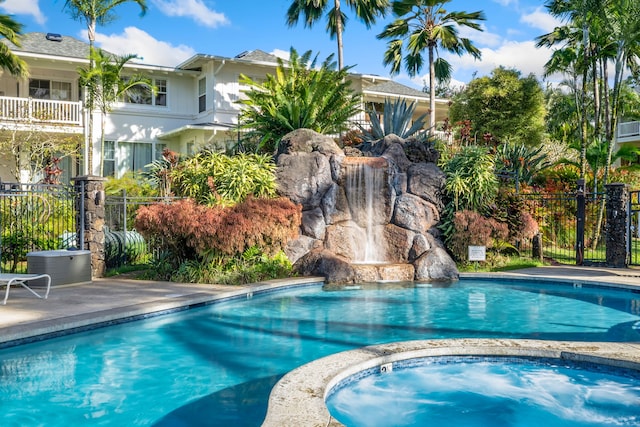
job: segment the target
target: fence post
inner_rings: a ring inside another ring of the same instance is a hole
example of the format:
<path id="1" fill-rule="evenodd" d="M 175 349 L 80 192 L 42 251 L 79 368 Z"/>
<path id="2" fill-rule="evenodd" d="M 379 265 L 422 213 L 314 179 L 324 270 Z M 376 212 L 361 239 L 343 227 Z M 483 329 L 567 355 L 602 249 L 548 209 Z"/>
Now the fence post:
<path id="1" fill-rule="evenodd" d="M 79 241 L 80 249 L 87 249 L 91 251 L 91 261 L 92 277 L 103 277 L 105 270 L 105 237 L 104 233 L 105 213 L 104 201 L 105 197 L 104 192 L 104 184 L 105 178 L 94 176 L 81 176 L 73 179 L 76 189 L 77 199 L 76 206 L 77 212 L 78 236 L 84 236 L 83 241 Z"/>
<path id="2" fill-rule="evenodd" d="M 619 183 L 605 184 L 606 194 L 606 266 L 616 268 L 627 268 L 629 259 L 628 236 L 629 231 L 628 222 L 629 193 L 627 184 Z"/>
<path id="3" fill-rule="evenodd" d="M 584 261 L 584 245 L 585 223 L 586 210 L 585 195 L 585 179 L 578 179 L 577 184 L 576 201 L 577 199 L 576 222 L 576 265 L 583 265 Z"/>

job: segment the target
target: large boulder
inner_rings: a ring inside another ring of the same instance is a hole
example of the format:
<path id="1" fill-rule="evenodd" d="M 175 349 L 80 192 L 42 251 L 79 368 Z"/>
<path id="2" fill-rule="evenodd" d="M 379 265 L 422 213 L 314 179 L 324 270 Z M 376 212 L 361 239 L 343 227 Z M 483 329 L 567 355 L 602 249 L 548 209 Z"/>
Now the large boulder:
<path id="1" fill-rule="evenodd" d="M 443 281 L 458 280 L 459 274 L 456 264 L 443 248 L 437 247 L 425 253 L 413 262 L 415 270 L 415 281 Z"/>
<path id="2" fill-rule="evenodd" d="M 295 203 L 302 205 L 304 210 L 315 208 L 320 206 L 321 201 L 328 189 L 330 189 L 333 183 L 329 160 L 326 156 L 318 152 L 298 154 L 300 153 L 289 154 L 283 154 L 278 157 L 276 171 L 277 189 L 279 194 L 289 198 Z"/>

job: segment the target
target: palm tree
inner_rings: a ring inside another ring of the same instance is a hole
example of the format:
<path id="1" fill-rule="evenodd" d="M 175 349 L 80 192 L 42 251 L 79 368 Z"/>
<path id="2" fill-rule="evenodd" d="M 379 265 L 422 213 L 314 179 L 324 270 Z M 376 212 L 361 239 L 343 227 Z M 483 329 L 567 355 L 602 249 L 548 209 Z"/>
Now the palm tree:
<path id="1" fill-rule="evenodd" d="M 435 113 L 436 81 L 448 80 L 451 76 L 451 65 L 444 59 L 438 56 L 438 48 L 460 55 L 468 53 L 477 59 L 481 57 L 481 53 L 470 40 L 459 36 L 458 27 L 468 27 L 479 31 L 483 31 L 478 21 L 482 21 L 486 19 L 482 11 L 470 12 L 448 12 L 444 6 L 452 0 L 399 0 L 392 3 L 392 10 L 397 19 L 385 27 L 382 33 L 376 36 L 380 39 L 389 39 L 383 62 L 387 65 L 392 65 L 391 74 L 398 74 L 403 65 L 410 76 L 414 76 L 421 72 L 424 62 L 423 53 L 427 51 L 430 82 L 430 117 L 429 124 L 431 132 L 435 125 Z M 406 43 L 406 53 L 402 50 Z"/>
<path id="2" fill-rule="evenodd" d="M 546 6 L 552 14 L 566 18 L 569 22 L 563 27 L 558 28 L 553 32 L 539 39 L 549 46 L 560 44 L 575 51 L 573 55 L 576 59 L 584 58 L 582 65 L 583 81 L 583 93 L 586 93 L 587 75 L 591 76 L 593 87 L 593 114 L 590 121 L 594 122 L 594 139 L 598 141 L 603 140 L 607 147 L 604 163 L 603 184 L 608 184 L 609 173 L 614 157 L 614 150 L 616 143 L 615 133 L 620 116 L 621 100 L 621 92 L 624 85 L 624 74 L 629 71 L 636 76 L 640 71 L 638 64 L 640 60 L 640 21 L 636 18 L 640 12 L 640 4 L 635 0 L 549 0 Z M 587 130 L 586 121 L 586 95 L 582 95 L 582 104 L 577 106 L 582 112 L 583 141 L 581 149 L 581 170 L 583 174 L 586 168 L 588 144 L 584 136 Z M 599 233 L 604 213 L 604 199 L 599 205 L 596 233 Z M 564 30 L 565 35 L 581 33 L 582 42 L 577 44 L 578 36 L 568 37 L 559 37 Z M 608 68 L 611 62 L 614 66 L 614 77 L 610 78 Z M 600 235 L 596 234 L 594 242 L 598 241 Z M 601 108 L 600 97 L 603 101 Z"/>
<path id="3" fill-rule="evenodd" d="M 340 0 L 333 0 L 333 6 L 331 9 L 329 0 L 293 0 L 293 1 L 287 12 L 287 24 L 291 27 L 297 24 L 303 15 L 305 27 L 311 28 L 315 23 L 321 19 L 323 14 L 326 9 L 330 8 L 327 14 L 327 30 L 330 34 L 331 38 L 337 38 L 338 64 L 338 69 L 344 68 L 343 55 L 343 41 L 342 36 L 347 19 L 346 15 L 342 12 Z M 374 24 L 378 15 L 385 16 L 386 12 L 389 7 L 389 0 L 344 0 L 344 3 L 349 6 L 360 20 L 369 28 Z"/>
<path id="4" fill-rule="evenodd" d="M 138 56 L 131 54 L 121 56 L 109 54 L 101 49 L 94 49 L 91 53 L 91 59 L 94 65 L 93 67 L 78 69 L 81 84 L 86 87 L 88 92 L 94 101 L 94 105 L 101 110 L 101 139 L 102 155 L 104 151 L 104 136 L 106 120 L 106 116 L 112 109 L 114 103 L 120 99 L 128 92 L 137 87 L 141 87 L 152 91 L 156 90 L 150 79 L 140 73 L 126 77 L 122 75 L 125 65 Z M 103 174 L 103 154 L 100 162 L 100 175 Z"/>
<path id="5" fill-rule="evenodd" d="M 563 47 L 554 51 L 550 59 L 545 65 L 545 75 L 561 72 L 566 74 L 570 70 L 575 83 L 579 83 L 580 90 L 575 92 L 577 105 L 582 107 L 577 111 L 580 122 L 580 136 L 581 140 L 580 159 L 580 176 L 584 179 L 587 167 L 586 151 L 589 144 L 588 139 L 588 125 L 590 121 L 586 110 L 589 75 L 592 74 L 591 82 L 593 86 L 593 110 L 594 136 L 598 137 L 601 130 L 601 121 L 599 80 L 597 76 L 597 65 L 598 57 L 597 52 L 602 50 L 597 43 L 597 34 L 602 28 L 602 13 L 608 0 L 550 0 L 545 4 L 551 15 L 568 20 L 566 24 L 556 28 L 551 32 L 537 38 L 537 47 L 553 47 L 559 44 Z M 576 77 L 581 74 L 581 81 Z"/>
<path id="6" fill-rule="evenodd" d="M 105 25 L 117 18 L 113 10 L 122 4 L 129 2 L 135 2 L 141 7 L 141 15 L 145 14 L 147 9 L 146 0 L 66 0 L 64 8 L 68 9 L 74 19 L 85 22 L 87 26 L 89 43 L 89 69 L 93 69 L 94 65 L 92 54 L 94 48 L 97 25 Z M 93 121 L 92 112 L 95 104 L 90 92 L 87 101 L 87 106 L 89 110 L 88 131 L 88 149 L 86 167 L 88 173 L 93 173 Z"/>
<path id="7" fill-rule="evenodd" d="M 9 45 L 5 43 L 0 43 L 0 67 L 5 70 L 9 71 L 13 76 L 22 77 L 26 77 L 28 73 L 28 68 L 25 62 L 13 53 L 10 49 Z M 7 15 L 0 15 L 0 38 L 4 38 L 15 46 L 20 47 L 20 39 L 22 28 L 21 24 L 13 20 L 11 16 Z"/>

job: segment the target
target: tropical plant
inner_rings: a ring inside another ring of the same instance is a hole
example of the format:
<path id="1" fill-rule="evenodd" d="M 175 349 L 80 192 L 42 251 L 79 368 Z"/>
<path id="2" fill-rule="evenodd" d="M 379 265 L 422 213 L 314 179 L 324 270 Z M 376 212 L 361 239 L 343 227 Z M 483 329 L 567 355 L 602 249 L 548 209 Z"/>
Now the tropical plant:
<path id="1" fill-rule="evenodd" d="M 114 103 L 120 99 L 129 91 L 137 87 L 146 87 L 153 91 L 155 90 L 149 78 L 141 74 L 136 74 L 126 77 L 122 75 L 124 68 L 128 62 L 138 57 L 132 54 L 119 56 L 110 54 L 101 49 L 93 49 L 90 54 L 92 59 L 93 67 L 79 68 L 80 82 L 87 89 L 92 108 L 99 108 L 101 115 L 101 134 L 100 138 L 102 154 L 100 158 L 100 175 L 103 175 L 104 141 L 106 120 L 106 116 L 112 109 Z"/>
<path id="2" fill-rule="evenodd" d="M 104 191 L 107 196 L 121 196 L 124 192 L 127 196 L 138 197 L 154 197 L 158 195 L 158 191 L 148 182 L 132 172 L 133 171 L 128 171 L 120 177 L 107 177 L 104 186 Z"/>
<path id="3" fill-rule="evenodd" d="M 466 146 L 453 156 L 441 167 L 447 178 L 444 190 L 453 202 L 455 211 L 464 210 L 478 210 L 492 202 L 498 191 L 498 182 L 495 172 L 495 162 L 494 157 L 490 155 L 487 148 L 476 146 Z"/>
<path id="4" fill-rule="evenodd" d="M 540 145 L 544 139 L 546 109 L 544 99 L 544 93 L 536 77 L 532 74 L 523 78 L 518 70 L 499 67 L 493 70 L 490 76 L 475 78 L 461 91 L 453 98 L 449 112 L 451 121 L 455 123 L 469 119 L 478 135 L 490 134 L 493 141 L 500 143 L 508 140 L 514 144 L 525 144 L 531 146 Z"/>
<path id="5" fill-rule="evenodd" d="M 329 0 L 293 0 L 287 12 L 287 23 L 289 27 L 295 26 L 303 15 L 304 19 L 304 26 L 310 28 L 323 17 L 325 10 L 330 9 L 327 13 L 327 29 L 331 37 L 337 39 L 338 65 L 339 70 L 344 68 L 343 55 L 343 40 L 342 36 L 347 19 L 341 8 L 341 0 L 333 0 L 333 7 L 331 8 Z M 377 16 L 384 16 L 389 6 L 389 0 L 344 0 L 344 3 L 350 7 L 358 19 L 365 23 L 368 29 L 375 23 Z"/>
<path id="6" fill-rule="evenodd" d="M 75 20 L 82 21 L 87 25 L 89 44 L 89 70 L 94 69 L 94 60 L 92 56 L 94 49 L 97 25 L 105 25 L 115 20 L 116 16 L 114 9 L 119 6 L 129 2 L 133 2 L 139 5 L 141 9 L 141 16 L 145 14 L 147 9 L 146 0 L 66 0 L 64 6 Z M 86 160 L 86 167 L 89 173 L 93 173 L 93 115 L 89 113 L 89 119 L 87 124 L 89 141 L 88 146 L 88 157 Z M 89 91 L 87 99 L 87 106 L 92 109 L 94 105 L 92 92 Z"/>
<path id="7" fill-rule="evenodd" d="M 443 58 L 438 56 L 439 49 L 460 55 L 467 53 L 471 54 L 474 58 L 480 58 L 481 52 L 470 39 L 459 36 L 458 29 L 462 27 L 468 27 L 475 30 L 483 31 L 478 21 L 486 20 L 482 11 L 470 12 L 448 12 L 444 7 L 452 0 L 400 0 L 392 2 L 392 10 L 396 20 L 386 26 L 383 31 L 376 37 L 389 40 L 383 61 L 385 65 L 391 65 L 391 74 L 398 74 L 401 70 L 403 63 L 406 70 L 410 76 L 415 76 L 421 72 L 424 62 L 423 53 L 427 51 L 427 63 L 429 68 L 430 110 L 429 128 L 433 130 L 435 125 L 435 110 L 436 86 L 433 82 L 451 79 L 451 65 Z M 406 43 L 406 50 L 402 49 Z"/>
<path id="8" fill-rule="evenodd" d="M 10 74 L 17 77 L 28 77 L 28 67 L 26 63 L 12 52 L 9 43 L 0 43 L 0 67 L 5 70 L 9 71 Z M 0 38 L 5 39 L 12 44 L 18 47 L 21 47 L 21 41 L 22 25 L 14 20 L 11 16 L 2 14 L 0 14 Z"/>
<path id="9" fill-rule="evenodd" d="M 145 168 L 142 174 L 159 192 L 162 197 L 168 197 L 172 195 L 172 183 L 173 179 L 170 173 L 177 167 L 179 160 L 179 154 L 168 149 L 169 148 L 164 148 L 162 152 L 162 157 L 145 166 Z"/>
<path id="10" fill-rule="evenodd" d="M 407 103 L 407 101 L 399 98 L 395 100 L 391 100 L 387 97 L 384 103 L 382 115 L 384 117 L 381 124 L 379 114 L 373 107 L 368 113 L 371 129 L 360 126 L 365 141 L 374 141 L 379 140 L 388 135 L 394 134 L 404 139 L 417 134 L 422 140 L 427 136 L 422 132 L 424 125 L 424 120 L 427 115 L 426 113 L 420 116 L 414 120 L 413 116 L 417 105 L 415 102 Z"/>
<path id="11" fill-rule="evenodd" d="M 494 156 L 491 155 L 486 147 L 474 146 L 464 146 L 458 151 L 445 158 L 440 164 L 441 168 L 446 175 L 444 191 L 447 200 L 439 227 L 443 234 L 448 247 L 456 232 L 455 217 L 456 212 L 463 211 L 469 211 L 480 212 L 494 201 L 498 190 L 498 182 L 495 172 Z"/>
<path id="12" fill-rule="evenodd" d="M 231 205 L 244 201 L 248 196 L 263 197 L 276 197 L 275 166 L 270 155 L 266 155 L 241 153 L 234 156 L 228 156 L 209 149 L 205 149 L 189 159 L 180 162 L 171 172 L 172 186 L 175 196 L 190 197 L 202 204 L 213 205 Z"/>
<path id="13" fill-rule="evenodd" d="M 606 163 L 608 145 L 607 142 L 595 140 L 587 147 L 586 156 L 586 160 L 591 176 L 592 192 L 596 193 L 602 190 L 601 185 L 600 178 L 603 174 Z M 630 144 L 624 144 L 614 153 L 612 157 L 614 161 L 620 159 L 630 161 L 635 160 L 640 153 L 640 148 Z M 579 169 L 580 165 L 579 163 L 569 158 L 564 158 L 559 160 L 559 164 L 571 166 Z M 572 149 L 576 150 L 579 148 L 572 145 Z"/>
<path id="14" fill-rule="evenodd" d="M 636 18 L 640 13 L 640 4 L 635 0 L 549 0 L 546 5 L 551 14 L 566 20 L 566 24 L 539 38 L 539 45 L 553 47 L 560 44 L 563 48 L 551 58 L 558 61 L 547 63 L 547 72 L 571 64 L 582 73 L 581 93 L 577 107 L 581 111 L 581 136 L 580 169 L 582 179 L 587 174 L 587 150 L 589 146 L 588 123 L 593 123 L 593 139 L 604 141 L 607 145 L 607 149 L 602 180 L 603 184 L 607 184 L 614 156 L 616 141 L 615 134 L 622 110 L 624 78 L 626 72 L 636 75 L 640 72 L 640 21 Z M 604 214 L 604 199 L 598 207 L 597 233 L 593 240 L 594 247 L 598 244 L 600 227 Z M 587 86 L 591 84 L 592 104 L 587 104 Z M 614 68 L 613 76 L 610 75 L 609 68 L 612 63 Z"/>
<path id="15" fill-rule="evenodd" d="M 286 63 L 279 58 L 275 75 L 268 74 L 264 82 L 255 81 L 245 75 L 240 76 L 241 83 L 251 87 L 245 93 L 246 99 L 239 101 L 244 107 L 240 116 L 241 126 L 249 130 L 247 138 L 259 140 L 254 151 L 272 153 L 282 137 L 295 129 L 308 128 L 320 133 L 334 134 L 346 129 L 346 122 L 360 110 L 360 96 L 351 89 L 351 83 L 346 77 L 350 67 L 336 71 L 331 55 L 321 64 L 317 64 L 317 56 L 311 61 L 311 50 L 300 56 L 295 49 L 291 49 L 290 60 Z"/>
<path id="16" fill-rule="evenodd" d="M 512 144 L 507 142 L 498 147 L 496 155 L 497 171 L 498 175 L 514 180 L 516 193 L 519 193 L 520 183 L 530 184 L 533 180 L 535 174 L 545 169 L 550 166 L 542 146 L 538 147 L 532 147 L 521 144 Z"/>

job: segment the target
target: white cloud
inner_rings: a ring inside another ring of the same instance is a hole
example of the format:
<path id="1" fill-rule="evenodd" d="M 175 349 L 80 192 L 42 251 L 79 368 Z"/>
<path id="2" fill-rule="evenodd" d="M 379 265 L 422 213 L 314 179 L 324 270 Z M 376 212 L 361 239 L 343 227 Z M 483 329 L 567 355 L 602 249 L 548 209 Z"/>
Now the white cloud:
<path id="1" fill-rule="evenodd" d="M 46 18 L 40 9 L 38 4 L 38 0 L 6 0 L 0 4 L 0 9 L 9 14 L 24 15 L 31 15 L 38 24 L 43 24 L 46 22 Z"/>
<path id="2" fill-rule="evenodd" d="M 228 18 L 222 13 L 217 12 L 207 7 L 202 0 L 151 0 L 154 5 L 163 13 L 168 16 L 186 17 L 194 19 L 198 23 L 204 26 L 214 28 L 223 25 L 227 25 L 229 22 Z"/>
<path id="3" fill-rule="evenodd" d="M 499 4 L 503 6 L 515 5 L 517 4 L 517 0 L 493 0 L 494 2 Z"/>
<path id="4" fill-rule="evenodd" d="M 136 61 L 154 65 L 175 66 L 197 53 L 190 47 L 183 45 L 174 46 L 169 43 L 155 39 L 146 32 L 135 27 L 127 27 L 122 34 L 114 34 L 110 35 L 96 34 L 96 44 L 107 51 L 120 55 L 127 54 L 135 54 L 142 58 Z M 83 34 L 86 40 L 86 30 Z"/>
<path id="5" fill-rule="evenodd" d="M 290 58 L 290 51 L 287 51 L 279 49 L 274 49 L 270 54 L 280 58 L 288 61 Z"/>
<path id="6" fill-rule="evenodd" d="M 460 37 L 468 38 L 472 41 L 474 45 L 479 46 L 499 46 L 502 40 L 501 36 L 495 33 L 489 32 L 485 26 L 482 25 L 483 31 L 479 31 L 468 27 L 463 26 L 458 28 L 458 32 Z"/>
<path id="7" fill-rule="evenodd" d="M 546 33 L 550 33 L 552 31 L 557 27 L 562 25 L 562 22 L 548 13 L 544 12 L 540 6 L 536 10 L 528 14 L 521 15 L 520 21 L 525 24 L 533 28 L 541 30 Z"/>
<path id="8" fill-rule="evenodd" d="M 551 51 L 545 48 L 536 48 L 534 41 L 528 41 L 520 42 L 508 41 L 495 50 L 487 48 L 481 49 L 482 57 L 480 61 L 475 61 L 470 55 L 459 56 L 448 56 L 446 59 L 452 64 L 454 72 L 458 75 L 468 74 L 477 71 L 478 76 L 488 75 L 496 68 L 500 66 L 507 68 L 513 68 L 520 71 L 524 77 L 532 73 L 541 78 L 544 72 L 544 64 L 550 59 Z"/>

